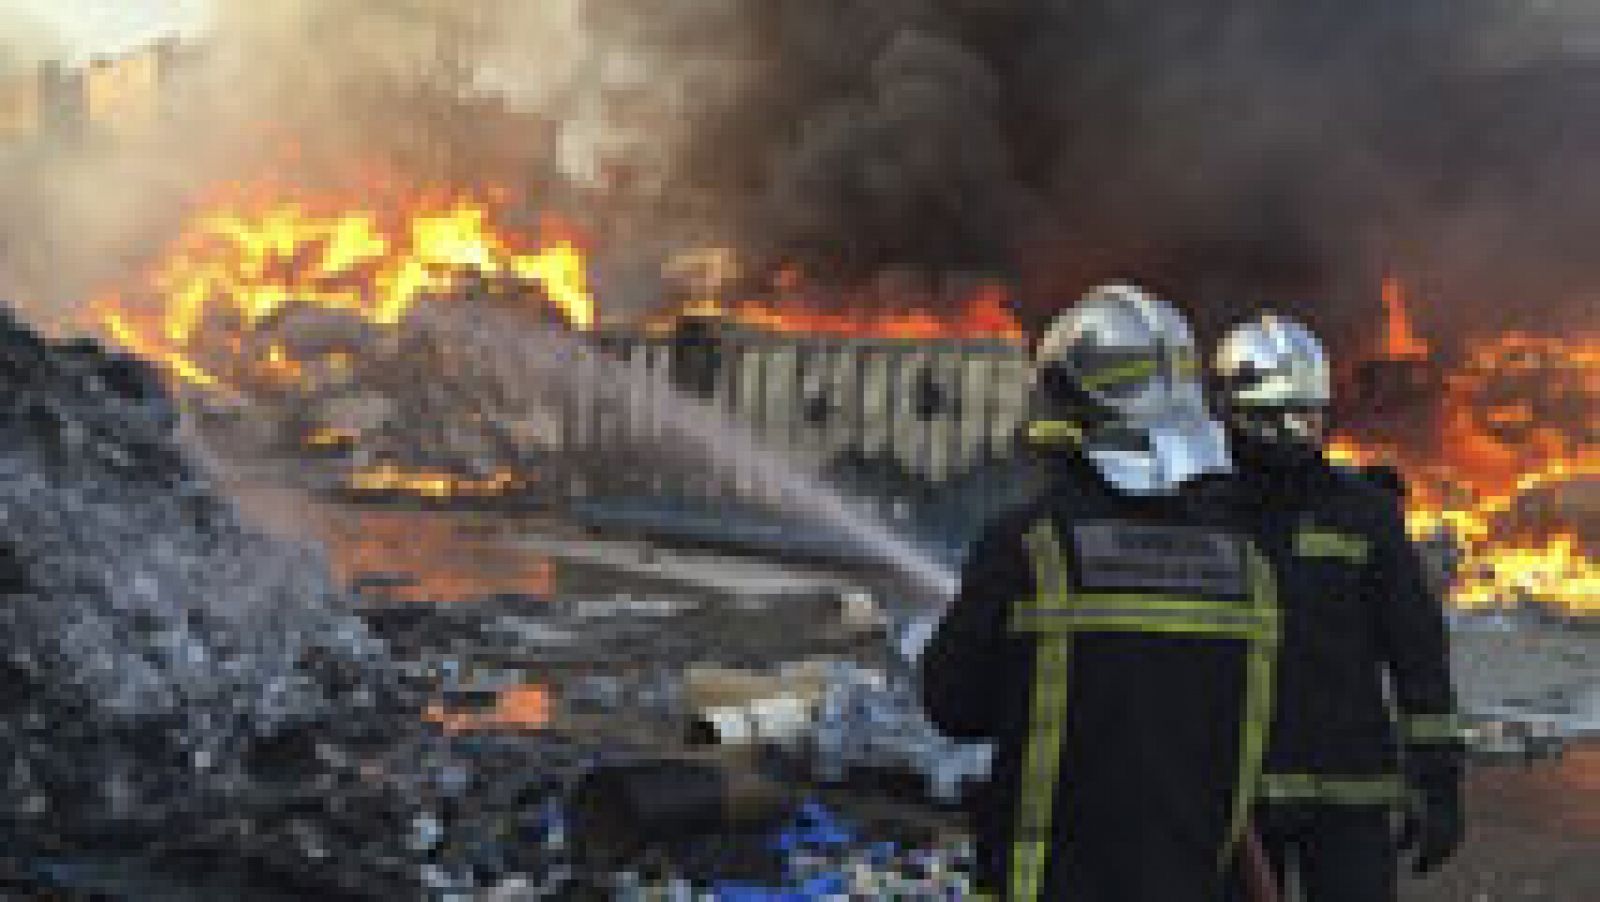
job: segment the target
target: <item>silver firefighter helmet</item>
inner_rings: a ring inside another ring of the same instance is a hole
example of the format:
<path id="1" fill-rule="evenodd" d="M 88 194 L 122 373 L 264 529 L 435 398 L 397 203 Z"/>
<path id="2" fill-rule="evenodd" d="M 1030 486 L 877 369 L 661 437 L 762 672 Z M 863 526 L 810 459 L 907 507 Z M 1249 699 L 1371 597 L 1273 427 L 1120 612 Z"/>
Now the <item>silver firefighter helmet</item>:
<path id="1" fill-rule="evenodd" d="M 1234 328 L 1222 341 L 1213 364 L 1226 419 L 1236 432 L 1255 441 L 1319 448 L 1324 440 L 1332 397 L 1331 367 L 1323 344 L 1311 330 L 1293 319 L 1270 313 Z"/>
<path id="2" fill-rule="evenodd" d="M 1115 488 L 1133 494 L 1165 494 L 1199 475 L 1232 470 L 1224 430 L 1212 419 L 1205 400 L 1202 368 L 1189 324 L 1175 307 L 1130 284 L 1115 283 L 1097 287 L 1053 322 L 1036 353 L 1032 404 L 1026 439 L 1035 448 L 1064 442 L 1079 449 Z"/>

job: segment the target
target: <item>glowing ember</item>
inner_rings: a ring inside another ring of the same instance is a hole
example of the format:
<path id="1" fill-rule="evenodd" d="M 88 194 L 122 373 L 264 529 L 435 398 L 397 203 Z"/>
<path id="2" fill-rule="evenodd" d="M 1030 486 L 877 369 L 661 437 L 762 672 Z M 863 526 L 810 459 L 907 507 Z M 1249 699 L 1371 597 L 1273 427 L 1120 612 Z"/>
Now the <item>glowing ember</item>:
<path id="1" fill-rule="evenodd" d="M 551 717 L 551 700 L 547 688 L 535 685 L 517 685 L 498 690 L 492 705 L 478 711 L 436 703 L 425 711 L 426 719 L 439 724 L 446 732 L 455 733 L 501 729 L 537 729 L 548 724 Z"/>
<path id="2" fill-rule="evenodd" d="M 94 307 L 95 323 L 132 351 L 166 364 L 176 376 L 192 384 L 211 386 L 227 381 L 196 361 L 245 352 L 240 337 L 295 305 L 337 311 L 378 326 L 397 325 L 427 296 L 446 296 L 470 284 L 488 284 L 543 295 L 538 300 L 575 328 L 591 328 L 597 312 L 588 284 L 586 256 L 571 232 L 554 218 L 545 217 L 530 240 L 509 231 L 497 193 L 410 186 L 385 178 L 344 192 L 318 192 L 271 182 L 226 185 L 207 200 L 148 273 L 141 290 L 104 297 Z M 274 383 L 293 383 L 301 377 L 301 364 L 276 345 L 246 361 L 228 361 Z"/>
<path id="3" fill-rule="evenodd" d="M 379 494 L 407 494 L 435 500 L 466 498 L 490 498 L 503 496 L 525 486 L 527 482 L 508 470 L 499 471 L 488 477 L 476 478 L 457 475 L 441 471 L 412 470 L 389 464 L 385 464 L 354 472 L 348 479 L 347 486 L 351 491 Z"/>

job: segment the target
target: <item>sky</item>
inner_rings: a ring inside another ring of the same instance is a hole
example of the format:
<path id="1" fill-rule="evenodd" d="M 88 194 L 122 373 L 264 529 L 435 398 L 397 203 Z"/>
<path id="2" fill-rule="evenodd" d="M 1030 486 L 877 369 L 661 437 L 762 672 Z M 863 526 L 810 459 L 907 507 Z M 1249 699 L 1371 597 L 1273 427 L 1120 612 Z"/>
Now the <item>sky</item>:
<path id="1" fill-rule="evenodd" d="M 20 25 L 30 37 L 24 39 L 42 43 L 42 34 L 55 34 L 59 48 L 38 50 L 40 56 L 65 56 L 70 59 L 80 59 L 97 54 L 109 53 L 146 42 L 151 38 L 174 32 L 191 33 L 204 25 L 208 0 L 0 0 L 0 26 Z"/>

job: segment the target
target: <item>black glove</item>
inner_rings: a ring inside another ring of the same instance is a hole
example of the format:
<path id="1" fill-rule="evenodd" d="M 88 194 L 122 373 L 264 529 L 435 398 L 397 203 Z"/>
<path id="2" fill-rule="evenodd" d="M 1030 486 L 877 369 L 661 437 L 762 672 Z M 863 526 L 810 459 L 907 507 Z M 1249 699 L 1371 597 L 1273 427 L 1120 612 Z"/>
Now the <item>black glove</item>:
<path id="1" fill-rule="evenodd" d="M 1416 874 L 1428 874 L 1438 869 L 1455 854 L 1465 838 L 1465 823 L 1462 784 L 1458 773 L 1433 775 L 1414 781 L 1415 799 L 1408 809 L 1397 844 L 1400 852 L 1414 852 L 1413 869 Z"/>

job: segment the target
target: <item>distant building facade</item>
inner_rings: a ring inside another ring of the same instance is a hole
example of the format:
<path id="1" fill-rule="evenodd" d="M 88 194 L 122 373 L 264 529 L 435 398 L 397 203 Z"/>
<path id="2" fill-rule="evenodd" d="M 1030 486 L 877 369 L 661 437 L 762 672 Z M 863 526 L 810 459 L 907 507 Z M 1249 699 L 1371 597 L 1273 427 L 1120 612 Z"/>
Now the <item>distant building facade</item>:
<path id="1" fill-rule="evenodd" d="M 191 53 L 177 41 L 168 39 L 121 55 L 94 58 L 83 66 L 71 66 L 52 60 L 0 77 L 0 142 L 20 142 L 42 138 L 135 137 L 149 130 L 162 116 L 165 91 L 172 73 Z"/>

